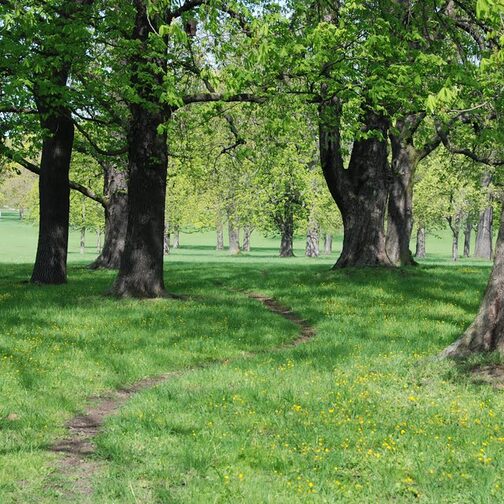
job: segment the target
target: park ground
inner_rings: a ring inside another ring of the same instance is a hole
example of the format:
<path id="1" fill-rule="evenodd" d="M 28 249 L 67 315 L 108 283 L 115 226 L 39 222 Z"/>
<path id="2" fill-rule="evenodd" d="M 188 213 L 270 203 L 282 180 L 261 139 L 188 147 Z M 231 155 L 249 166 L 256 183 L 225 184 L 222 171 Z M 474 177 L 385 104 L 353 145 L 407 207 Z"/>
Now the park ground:
<path id="1" fill-rule="evenodd" d="M 71 233 L 68 285 L 43 287 L 28 284 L 37 235 L 33 226 L 5 217 L 0 223 L 0 503 L 98 503 L 266 503 L 345 502 L 504 503 L 504 391 L 475 378 L 471 370 L 488 359 L 460 363 L 441 361 L 434 357 L 462 333 L 476 313 L 490 269 L 490 263 L 468 259 L 453 265 L 449 260 L 450 244 L 446 236 L 428 238 L 428 258 L 418 266 L 399 270 L 329 270 L 337 256 L 304 259 L 300 240 L 293 260 L 276 258 L 277 240 L 255 237 L 252 253 L 234 258 L 214 252 L 214 233 L 182 234 L 182 247 L 166 258 L 166 284 L 170 291 L 187 296 L 187 300 L 117 300 L 104 295 L 115 273 L 85 269 L 95 254 L 91 245 L 83 257 L 78 252 L 78 234 Z M 178 370 L 176 377 L 133 396 L 116 415 L 108 418 L 96 440 L 95 459 L 101 469 L 91 476 L 92 493 L 84 497 L 72 494 L 73 480 L 57 468 L 60 455 L 47 450 L 56 440 L 65 436 L 65 422 L 85 408 L 88 398 L 134 383 L 141 378 Z M 316 338 L 294 348 L 277 349 L 298 337 L 298 327 L 245 296 L 242 289 L 272 296 L 314 326 Z"/>

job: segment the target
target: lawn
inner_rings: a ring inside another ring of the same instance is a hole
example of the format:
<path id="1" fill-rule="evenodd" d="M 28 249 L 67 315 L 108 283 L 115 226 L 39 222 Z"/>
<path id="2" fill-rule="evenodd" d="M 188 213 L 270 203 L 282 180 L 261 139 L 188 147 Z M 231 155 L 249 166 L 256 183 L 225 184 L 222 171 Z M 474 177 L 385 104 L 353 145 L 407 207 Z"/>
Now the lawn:
<path id="1" fill-rule="evenodd" d="M 213 233 L 181 236 L 183 246 L 166 260 L 166 282 L 171 291 L 189 296 L 189 300 L 119 301 L 103 295 L 115 275 L 110 272 L 91 272 L 83 267 L 93 257 L 92 248 L 81 258 L 76 233 L 71 237 L 69 284 L 55 288 L 27 285 L 36 237 L 33 227 L 7 218 L 0 223 L 0 503 L 71 502 L 67 490 L 74 483 L 57 471 L 57 456 L 46 448 L 64 433 L 64 422 L 85 407 L 86 398 L 146 377 L 173 370 L 185 370 L 177 377 L 134 396 L 117 415 L 109 418 L 96 441 L 100 470 L 93 477 L 93 494 L 87 499 L 94 503 L 198 503 L 221 502 L 267 503 L 326 502 L 372 503 L 380 502 L 479 503 L 504 502 L 504 418 L 504 395 L 494 387 L 473 383 L 467 370 L 471 366 L 436 360 L 435 355 L 462 332 L 475 314 L 490 269 L 487 262 L 467 260 L 454 267 L 448 260 L 450 245 L 445 237 L 430 240 L 432 254 L 418 267 L 395 270 L 328 270 L 336 256 L 310 260 L 302 257 L 302 241 L 297 241 L 297 259 L 276 259 L 276 240 L 256 239 L 253 252 L 234 259 L 213 250 Z M 297 337 L 297 327 L 240 293 L 239 289 L 261 292 L 277 299 L 314 325 L 317 336 L 305 345 L 279 351 L 268 351 Z"/>

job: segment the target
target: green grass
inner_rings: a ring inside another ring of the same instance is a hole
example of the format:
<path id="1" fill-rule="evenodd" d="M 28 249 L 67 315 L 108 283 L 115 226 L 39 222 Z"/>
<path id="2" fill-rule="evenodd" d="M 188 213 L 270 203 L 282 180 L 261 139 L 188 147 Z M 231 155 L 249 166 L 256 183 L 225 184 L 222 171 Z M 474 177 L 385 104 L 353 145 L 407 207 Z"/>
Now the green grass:
<path id="1" fill-rule="evenodd" d="M 98 458 L 106 462 L 95 476 L 92 503 L 205 503 L 210 502 L 279 503 L 332 502 L 367 503 L 383 502 L 490 503 L 503 501 L 504 396 L 498 390 L 471 382 L 464 366 L 432 358 L 461 333 L 474 316 L 489 273 L 489 263 L 470 260 L 454 267 L 447 259 L 449 243 L 420 267 L 397 270 L 364 270 L 328 271 L 335 258 L 281 260 L 275 257 L 275 241 L 260 239 L 261 249 L 235 259 L 213 252 L 213 236 L 182 235 L 184 247 L 169 257 L 166 264 L 166 281 L 171 291 L 191 295 L 190 301 L 118 301 L 101 295 L 112 281 L 113 272 L 88 272 L 79 261 L 71 264 L 67 286 L 37 287 L 21 282 L 29 277 L 30 265 L 20 251 L 34 240 L 25 224 L 0 222 L 0 260 L 0 447 L 0 503 L 70 502 L 55 484 L 54 459 L 44 448 L 64 432 L 63 423 L 84 406 L 86 397 L 154 374 L 232 357 L 231 363 L 192 371 L 133 397 L 115 417 L 110 418 L 98 440 Z M 264 350 L 297 337 L 294 325 L 268 312 L 258 303 L 216 285 L 250 289 L 274 296 L 311 322 L 317 330 L 317 338 L 298 348 L 240 358 L 244 351 Z M 23 239 L 24 247 L 12 250 Z"/>

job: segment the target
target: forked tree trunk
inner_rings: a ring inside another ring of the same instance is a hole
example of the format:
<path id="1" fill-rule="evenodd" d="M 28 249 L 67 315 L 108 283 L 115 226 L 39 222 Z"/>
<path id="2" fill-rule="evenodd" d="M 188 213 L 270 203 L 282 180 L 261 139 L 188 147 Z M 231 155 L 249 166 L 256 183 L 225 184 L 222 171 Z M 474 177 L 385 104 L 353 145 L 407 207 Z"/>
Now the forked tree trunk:
<path id="1" fill-rule="evenodd" d="M 121 259 L 120 270 L 111 292 L 121 297 L 143 297 L 152 298 L 166 295 L 163 274 L 164 227 L 167 165 L 167 137 L 165 132 L 159 133 L 160 127 L 166 123 L 170 116 L 169 110 L 159 103 L 158 91 L 162 86 L 162 71 L 151 72 L 148 79 L 144 76 L 151 68 L 164 69 L 167 62 L 151 58 L 148 43 L 151 28 L 146 9 L 146 2 L 135 0 L 136 16 L 133 38 L 141 44 L 132 59 L 132 74 L 131 83 L 143 103 L 134 102 L 130 104 L 131 116 L 128 138 L 128 222 L 125 248 Z M 144 102 L 150 103 L 148 108 Z"/>
<path id="2" fill-rule="evenodd" d="M 329 189 L 342 214 L 344 230 L 343 249 L 335 267 L 340 268 L 355 266 L 391 266 L 392 264 L 387 255 L 385 245 L 384 220 L 389 188 L 389 168 L 387 158 L 387 140 L 388 120 L 369 110 L 365 113 L 363 131 L 375 133 L 369 138 L 355 141 L 353 147 L 348 169 L 344 169 L 339 128 L 341 108 L 333 99 L 331 104 L 323 104 L 320 108 L 320 153 L 322 169 Z"/>
<path id="3" fill-rule="evenodd" d="M 32 283 L 53 284 L 66 283 L 69 217 L 69 172 L 74 136 L 74 127 L 70 111 L 66 110 L 56 113 L 48 109 L 39 101 L 38 106 L 41 117 L 41 126 L 46 130 L 47 134 L 43 141 L 39 180 L 39 193 L 40 211 L 39 232 L 36 259 L 31 279 Z"/>
<path id="4" fill-rule="evenodd" d="M 416 249 L 415 256 L 415 257 L 420 258 L 425 258 L 426 256 L 425 235 L 426 235 L 425 228 L 423 227 L 419 227 L 417 231 Z"/>
<path id="5" fill-rule="evenodd" d="M 467 217 L 464 233 L 464 244 L 463 257 L 467 258 L 470 257 L 470 245 L 472 229 L 472 224 L 471 220 Z"/>
<path id="6" fill-rule="evenodd" d="M 100 254 L 97 258 L 89 267 L 92 269 L 104 268 L 105 269 L 118 269 L 125 246 L 128 216 L 127 174 L 125 170 L 120 170 L 115 166 L 107 163 L 104 167 L 104 194 L 107 198 L 107 202 L 105 208 L 105 230 L 104 245 Z"/>
<path id="7" fill-rule="evenodd" d="M 232 255 L 237 255 L 240 253 L 239 234 L 239 227 L 235 225 L 235 224 L 231 218 L 228 222 L 228 227 L 229 253 Z"/>
<path id="8" fill-rule="evenodd" d="M 392 179 L 389 196 L 386 242 L 386 249 L 389 260 L 395 265 L 405 266 L 415 264 L 409 248 L 413 224 L 413 178 L 418 161 L 418 152 L 411 143 L 403 142 L 399 136 L 391 134 L 390 137 L 392 149 Z"/>
<path id="9" fill-rule="evenodd" d="M 329 255 L 332 253 L 333 236 L 331 234 L 327 233 L 324 236 L 324 254 Z"/>
<path id="10" fill-rule="evenodd" d="M 447 357 L 465 357 L 473 353 L 497 351 L 502 354 L 504 350 L 504 207 L 501 214 L 499 231 L 493 268 L 490 277 L 478 314 L 472 324 L 458 340 L 443 351 L 442 356 Z"/>
<path id="11" fill-rule="evenodd" d="M 250 252 L 251 248 L 251 239 L 252 229 L 249 225 L 244 227 L 244 232 L 243 245 L 242 247 L 244 252 Z"/>
<path id="12" fill-rule="evenodd" d="M 493 220 L 493 208 L 490 206 L 481 212 L 477 230 L 474 256 L 479 258 L 490 259 L 492 258 L 493 246 L 493 232 L 492 228 Z"/>

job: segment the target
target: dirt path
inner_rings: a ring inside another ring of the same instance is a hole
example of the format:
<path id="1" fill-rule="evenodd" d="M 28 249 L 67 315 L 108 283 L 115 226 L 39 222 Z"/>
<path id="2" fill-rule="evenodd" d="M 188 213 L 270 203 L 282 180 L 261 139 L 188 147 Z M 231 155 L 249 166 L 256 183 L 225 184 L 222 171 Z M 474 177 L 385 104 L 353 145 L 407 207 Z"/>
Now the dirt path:
<path id="1" fill-rule="evenodd" d="M 67 503 L 73 499 L 81 503 L 89 502 L 93 491 L 92 484 L 93 477 L 104 463 L 93 457 L 96 449 L 94 439 L 100 431 L 106 419 L 116 413 L 127 400 L 133 395 L 167 381 L 205 367 L 202 365 L 175 372 L 168 373 L 140 380 L 129 387 L 110 392 L 106 395 L 89 399 L 89 405 L 83 413 L 74 417 L 66 424 L 67 436 L 57 441 L 49 447 L 50 451 L 62 454 L 58 464 L 58 474 L 73 482 L 72 489 L 63 488 L 60 489 Z M 242 292 L 246 296 L 259 302 L 268 310 L 296 324 L 299 329 L 299 336 L 292 342 L 270 349 L 270 351 L 278 351 L 298 346 L 305 343 L 315 336 L 315 331 L 312 326 L 289 309 L 272 298 L 254 292 L 250 293 Z M 253 357 L 265 352 L 250 352 L 235 358 L 235 360 L 245 357 Z M 228 360 L 224 360 L 210 364 L 217 365 L 231 362 Z"/>

